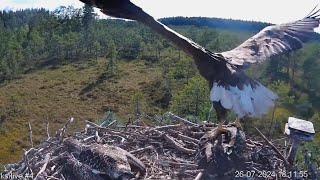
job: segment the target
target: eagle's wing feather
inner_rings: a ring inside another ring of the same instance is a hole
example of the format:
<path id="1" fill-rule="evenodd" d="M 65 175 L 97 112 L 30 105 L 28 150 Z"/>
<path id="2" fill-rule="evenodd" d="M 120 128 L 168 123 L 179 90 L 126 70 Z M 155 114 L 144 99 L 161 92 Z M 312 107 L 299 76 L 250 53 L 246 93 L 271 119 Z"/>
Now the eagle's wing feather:
<path id="1" fill-rule="evenodd" d="M 303 43 L 308 41 L 314 34 L 314 29 L 318 27 L 320 22 L 320 9 L 318 10 L 313 10 L 309 15 L 302 19 L 294 22 L 285 24 L 268 26 L 262 30 L 257 34 L 247 40 L 236 48 L 232 50 L 220 53 L 226 58 L 226 60 L 230 63 L 234 65 L 241 66 L 248 64 L 252 64 L 264 62 L 264 61 L 273 56 L 291 52 L 296 50 L 302 48 Z"/>

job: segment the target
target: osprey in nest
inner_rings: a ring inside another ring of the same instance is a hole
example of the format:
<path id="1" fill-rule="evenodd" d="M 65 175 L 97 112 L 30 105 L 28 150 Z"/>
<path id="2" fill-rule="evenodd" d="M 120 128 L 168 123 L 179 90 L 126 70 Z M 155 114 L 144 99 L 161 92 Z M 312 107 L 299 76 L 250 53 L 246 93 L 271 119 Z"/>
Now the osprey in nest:
<path id="1" fill-rule="evenodd" d="M 303 19 L 284 24 L 268 26 L 255 35 L 244 42 L 234 49 L 227 51 L 218 53 L 214 53 L 176 32 L 158 21 L 128 0 L 80 0 L 83 2 L 98 7 L 105 14 L 114 17 L 135 20 L 144 24 L 170 41 L 187 53 L 192 56 L 200 73 L 208 82 L 211 90 L 210 94 L 210 98 L 217 113 L 219 121 L 226 120 L 227 111 L 231 110 L 236 114 L 238 118 L 249 117 L 260 117 L 265 114 L 274 106 L 277 95 L 257 81 L 248 77 L 245 73 L 246 69 L 251 65 L 264 62 L 271 57 L 291 52 L 302 48 L 303 44 L 312 38 L 314 34 L 314 29 L 319 26 L 320 15 L 319 10 L 315 8 Z"/>

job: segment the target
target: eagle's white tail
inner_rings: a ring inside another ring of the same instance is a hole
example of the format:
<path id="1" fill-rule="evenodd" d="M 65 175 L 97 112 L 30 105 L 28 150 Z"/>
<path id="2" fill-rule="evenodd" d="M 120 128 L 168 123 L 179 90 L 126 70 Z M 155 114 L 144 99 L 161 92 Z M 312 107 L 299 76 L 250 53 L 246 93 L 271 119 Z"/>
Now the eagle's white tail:
<path id="1" fill-rule="evenodd" d="M 229 87 L 225 87 L 221 85 L 218 85 L 218 83 L 214 83 L 210 94 L 210 100 L 216 102 L 220 102 L 223 107 L 236 113 L 239 118 L 246 116 L 253 117 L 260 117 L 265 114 L 267 114 L 269 110 L 273 107 L 278 96 L 270 90 L 261 84 L 257 82 L 255 86 L 248 85 L 244 85 L 243 89 L 239 89 L 238 87 L 234 87 L 230 86 Z"/>

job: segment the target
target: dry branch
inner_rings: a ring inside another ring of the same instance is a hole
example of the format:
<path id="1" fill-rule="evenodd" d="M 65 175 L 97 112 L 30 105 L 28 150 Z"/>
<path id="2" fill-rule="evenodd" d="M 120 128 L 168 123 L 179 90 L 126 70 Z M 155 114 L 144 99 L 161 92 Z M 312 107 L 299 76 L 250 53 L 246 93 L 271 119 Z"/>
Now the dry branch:
<path id="1" fill-rule="evenodd" d="M 32 123 L 28 122 L 29 131 L 29 135 L 31 147 L 34 147 L 33 140 L 33 134 L 31 124 Z"/>
<path id="2" fill-rule="evenodd" d="M 168 114 L 170 118 L 176 121 L 181 122 L 187 125 L 192 126 L 200 126 L 197 124 L 182 118 L 178 116 L 173 114 L 174 113 L 169 112 Z"/>
<path id="3" fill-rule="evenodd" d="M 289 166 L 289 162 L 287 160 L 283 155 L 278 149 L 279 148 L 276 148 L 274 144 L 266 138 L 266 137 L 259 129 L 255 127 L 255 128 L 259 134 L 265 141 L 276 153 L 280 159 L 284 161 L 284 162 L 287 167 Z"/>
<path id="4" fill-rule="evenodd" d="M 37 174 L 35 178 L 36 179 L 41 176 L 43 176 L 41 174 L 45 171 L 49 162 L 51 155 L 49 154 L 48 153 L 45 157 L 43 166 L 42 167 L 38 173 Z"/>
<path id="5" fill-rule="evenodd" d="M 199 173 L 194 180 L 201 180 L 203 175 L 203 172 L 199 172 Z"/>
<path id="6" fill-rule="evenodd" d="M 193 154 L 197 151 L 183 147 L 182 145 L 174 140 L 174 138 L 166 134 L 163 135 L 163 136 L 165 140 L 175 148 L 180 151 L 184 153 L 191 154 Z"/>
<path id="7" fill-rule="evenodd" d="M 59 138 L 60 136 L 60 141 L 61 143 L 67 130 L 69 126 L 74 120 L 73 116 L 72 118 L 69 119 L 63 127 L 64 128 L 61 128 L 56 134 Z"/>
<path id="8" fill-rule="evenodd" d="M 148 150 L 152 150 L 155 148 L 152 146 L 149 146 L 142 148 L 131 151 L 129 152 L 132 154 L 138 153 Z"/>
<path id="9" fill-rule="evenodd" d="M 49 122 L 47 120 L 46 125 L 47 140 L 48 139 L 50 139 L 49 126 Z"/>
<path id="10" fill-rule="evenodd" d="M 185 141 L 189 141 L 194 143 L 197 144 L 199 143 L 199 140 L 193 138 L 179 133 L 177 136 L 179 136 L 177 137 Z"/>

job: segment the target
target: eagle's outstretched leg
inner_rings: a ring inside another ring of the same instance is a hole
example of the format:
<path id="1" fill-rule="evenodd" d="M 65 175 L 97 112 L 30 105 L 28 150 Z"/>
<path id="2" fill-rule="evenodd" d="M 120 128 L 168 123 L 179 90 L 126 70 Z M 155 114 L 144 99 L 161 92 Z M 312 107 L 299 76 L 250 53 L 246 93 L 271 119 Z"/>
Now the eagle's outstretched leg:
<path id="1" fill-rule="evenodd" d="M 223 107 L 222 106 L 220 103 L 221 102 L 212 102 L 212 104 L 217 114 L 217 118 L 219 123 L 223 123 L 222 122 L 225 124 L 228 124 L 229 123 L 227 119 L 227 110 Z"/>

